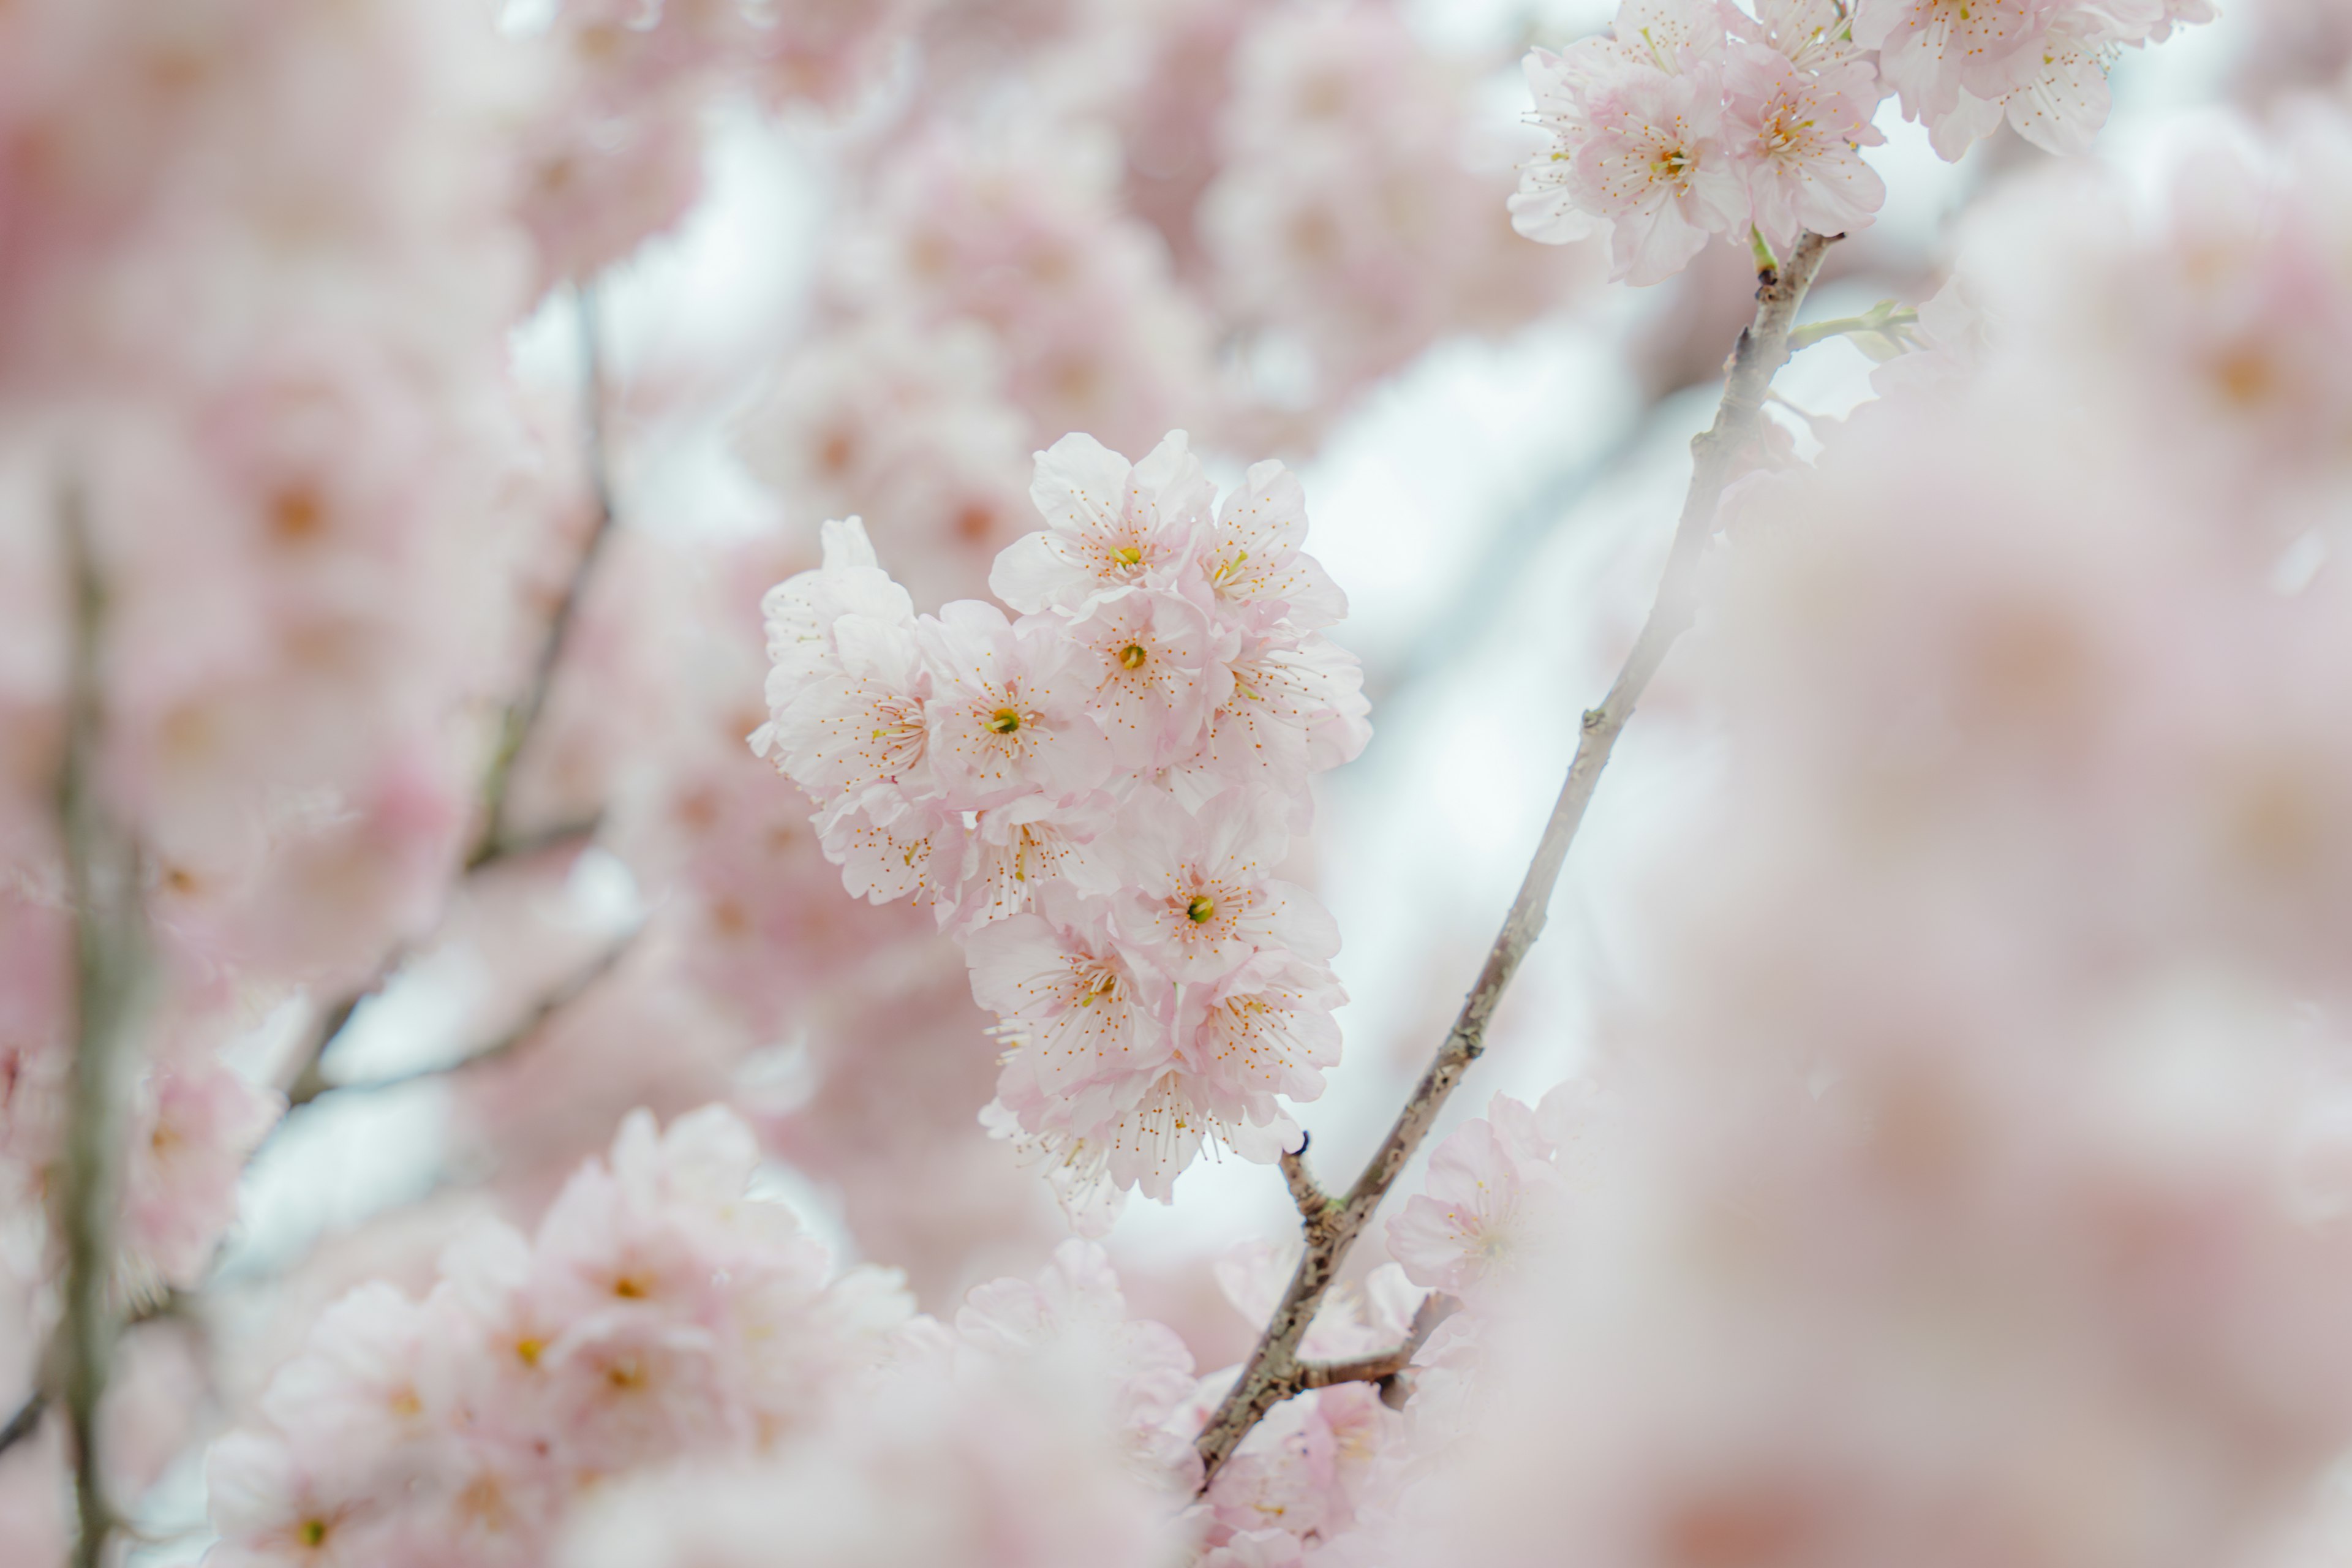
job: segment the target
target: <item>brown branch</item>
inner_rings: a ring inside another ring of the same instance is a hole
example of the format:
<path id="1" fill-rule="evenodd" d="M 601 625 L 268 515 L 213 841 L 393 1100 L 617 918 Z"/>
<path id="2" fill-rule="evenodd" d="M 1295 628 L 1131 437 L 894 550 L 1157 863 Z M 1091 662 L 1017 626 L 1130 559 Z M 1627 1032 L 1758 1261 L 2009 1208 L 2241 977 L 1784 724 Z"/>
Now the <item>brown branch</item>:
<path id="1" fill-rule="evenodd" d="M 58 1394 L 68 1423 L 75 1471 L 78 1568 L 97 1568 L 118 1521 L 104 1489 L 98 1416 L 121 1323 L 113 1289 L 124 1126 L 143 997 L 146 955 L 136 841 L 109 810 L 100 774 L 104 722 L 103 626 L 108 609 L 79 488 L 69 482 L 59 492 L 58 510 L 71 626 L 66 695 L 66 736 L 58 787 L 58 804 L 74 927 L 75 1032 L 58 1190 L 58 1222 L 65 1254 L 64 1300 L 55 1347 Z"/>
<path id="2" fill-rule="evenodd" d="M 1296 1379 L 1297 1390 L 1319 1389 L 1352 1382 L 1371 1382 L 1389 1384 L 1405 1371 L 1437 1327 L 1458 1309 L 1460 1302 L 1453 1297 L 1433 1291 L 1424 1298 L 1412 1319 L 1405 1342 L 1391 1351 L 1340 1360 L 1298 1363 Z"/>
<path id="3" fill-rule="evenodd" d="M 575 300 L 583 366 L 583 460 L 594 510 L 592 531 L 544 632 L 529 681 L 504 711 L 499 743 L 482 784 L 483 829 L 464 864 L 465 879 L 542 851 L 592 840 L 601 825 L 598 816 L 531 834 L 517 835 L 507 816 L 512 773 L 542 718 L 593 572 L 616 519 L 605 436 L 605 382 L 602 337 L 593 284 L 579 283 Z M 394 949 L 364 984 L 325 1009 L 284 1086 L 290 1106 L 305 1105 L 333 1086 L 322 1074 L 323 1058 L 359 1007 L 389 983 L 411 952 L 405 945 Z"/>
<path id="4" fill-rule="evenodd" d="M 1282 1153 L 1279 1163 L 1303 1223 L 1311 1232 L 1328 1224 L 1335 1206 L 1335 1200 L 1322 1189 L 1307 1166 L 1305 1157 L 1308 1141 L 1303 1132 L 1298 1149 Z"/>
<path id="5" fill-rule="evenodd" d="M 1323 1224 L 1307 1223 L 1307 1250 L 1249 1361 L 1197 1440 L 1204 1489 L 1265 1411 L 1308 1385 L 1296 1352 L 1348 1253 L 1429 1131 L 1449 1095 L 1485 1048 L 1486 1031 L 1497 1005 L 1546 921 L 1548 906 L 1566 857 L 1619 734 L 1672 645 L 1692 623 L 1696 607 L 1697 570 L 1735 456 L 1754 436 L 1771 378 L 1787 360 L 1792 321 L 1832 240 L 1807 234 L 1780 268 L 1759 271 L 1755 317 L 1730 355 L 1723 396 L 1712 426 L 1693 439 L 1694 472 L 1654 603 L 1602 705 L 1584 711 L 1577 749 L 1536 853 L 1494 945 L 1451 1030 L 1388 1134 L 1354 1185 L 1328 1209 Z"/>

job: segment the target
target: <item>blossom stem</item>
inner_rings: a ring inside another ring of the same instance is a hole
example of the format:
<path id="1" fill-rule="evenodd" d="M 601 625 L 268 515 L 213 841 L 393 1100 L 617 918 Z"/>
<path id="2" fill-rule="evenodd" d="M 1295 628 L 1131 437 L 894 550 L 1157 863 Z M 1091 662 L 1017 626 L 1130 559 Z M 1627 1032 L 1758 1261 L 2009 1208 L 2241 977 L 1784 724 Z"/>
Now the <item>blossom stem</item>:
<path id="1" fill-rule="evenodd" d="M 1908 339 L 1904 330 L 1916 325 L 1918 319 L 1916 309 L 1884 302 L 1864 314 L 1815 321 L 1793 330 L 1790 335 L 1789 353 L 1795 353 L 1834 336 L 1864 334 L 1883 336 L 1901 343 Z"/>
<path id="2" fill-rule="evenodd" d="M 1197 1439 L 1204 1489 L 1254 1426 L 1272 1406 L 1314 1384 L 1296 1352 L 1350 1248 L 1430 1130 L 1447 1098 L 1484 1049 L 1487 1025 L 1528 951 L 1539 935 L 1564 859 L 1622 727 L 1671 647 L 1696 617 L 1698 568 L 1736 454 L 1753 437 L 1772 378 L 1789 356 L 1792 321 L 1832 239 L 1807 233 L 1780 267 L 1759 270 L 1755 317 L 1734 348 L 1715 423 L 1693 440 L 1694 472 L 1655 600 L 1625 662 L 1601 705 L 1585 711 L 1577 749 L 1530 866 L 1487 959 L 1450 1031 L 1387 1135 L 1351 1189 L 1328 1205 L 1323 1224 L 1307 1221 L 1306 1250 L 1280 1302 L 1236 1381 Z M 1285 1165 L 1296 1197 L 1305 1173 Z"/>
<path id="3" fill-rule="evenodd" d="M 71 632 L 66 699 L 66 731 L 58 798 L 74 933 L 75 1029 L 62 1152 L 57 1183 L 58 1227 L 65 1252 L 64 1301 L 54 1352 L 58 1399 L 67 1420 L 75 1470 L 76 1568 L 97 1568 L 119 1521 L 105 1494 L 98 1417 L 121 1324 L 113 1286 L 125 1118 L 147 968 L 137 842 L 109 811 L 100 773 L 104 718 L 102 645 L 107 600 L 91 550 L 80 492 L 69 482 L 59 496 L 60 533 L 68 582 Z"/>

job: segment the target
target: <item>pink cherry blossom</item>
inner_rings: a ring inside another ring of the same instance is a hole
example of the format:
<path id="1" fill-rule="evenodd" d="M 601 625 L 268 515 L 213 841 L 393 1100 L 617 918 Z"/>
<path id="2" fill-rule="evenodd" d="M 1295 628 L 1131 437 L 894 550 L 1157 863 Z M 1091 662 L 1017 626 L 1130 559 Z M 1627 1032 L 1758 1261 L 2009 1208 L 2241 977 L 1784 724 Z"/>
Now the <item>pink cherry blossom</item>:
<path id="1" fill-rule="evenodd" d="M 1007 547 L 991 575 L 991 590 L 1013 609 L 1034 614 L 1054 607 L 1074 611 L 1099 593 L 1124 586 L 1171 587 L 1192 562 L 1214 492 L 1181 431 L 1172 433 L 1135 466 L 1087 436 L 1069 435 L 1038 456 L 1032 498 L 1050 526 Z"/>
<path id="2" fill-rule="evenodd" d="M 1998 100 L 2026 81 L 2039 66 L 2041 43 L 2060 0 L 1858 0 L 1852 23 L 1855 44 L 1878 52 L 1881 79 L 1901 96 L 1906 115 L 1931 125 L 1959 110 L 1963 95 L 1982 100 Z"/>
<path id="3" fill-rule="evenodd" d="M 780 710 L 813 675 L 835 666 L 835 626 L 843 615 L 857 615 L 889 626 L 910 626 L 915 619 L 913 605 L 904 590 L 881 569 L 861 520 L 854 517 L 824 524 L 824 565 L 774 585 L 762 599 L 769 657 L 774 668 L 768 681 L 771 710 Z M 753 737 L 753 750 L 767 753 L 764 730 Z"/>
<path id="4" fill-rule="evenodd" d="M 1340 1033 L 1332 1015 L 1346 996 L 1328 969 L 1287 950 L 1270 948 L 1253 953 L 1232 971 L 1210 982 L 1186 985 L 1175 1037 L 1178 1053 L 1200 1082 L 1193 1095 L 1224 1119 L 1270 1121 L 1276 1113 L 1273 1097 L 1279 1095 L 1301 1101 L 1314 1100 L 1323 1089 L 1322 1069 L 1339 1065 Z"/>
<path id="5" fill-rule="evenodd" d="M 1287 838 L 1276 806 L 1234 790 L 1194 815 L 1166 797 L 1138 795 L 1123 825 L 1118 843 L 1129 893 L 1118 918 L 1122 937 L 1141 948 L 1167 973 L 1185 982 L 1210 981 L 1230 973 L 1253 952 L 1281 948 L 1313 961 L 1326 960 L 1338 950 L 1338 933 L 1329 916 L 1307 890 L 1271 876 Z"/>
<path id="6" fill-rule="evenodd" d="M 918 634 L 932 669 L 929 752 L 947 801 L 967 809 L 1000 805 L 1036 790 L 1058 799 L 1079 795 L 1103 783 L 1111 762 L 1108 744 L 1085 711 L 1091 682 L 1076 651 L 1044 626 L 1011 624 L 996 607 L 979 601 L 956 601 L 919 624 Z"/>
<path id="7" fill-rule="evenodd" d="M 974 1000 L 999 1016 L 999 1034 L 1024 1050 L 1028 1077 L 1044 1092 L 1060 1093 L 1103 1079 L 1156 1068 L 1171 1055 L 1175 998 L 1171 983 L 1150 968 L 1139 968 L 1109 933 L 1105 914 L 1072 909 L 1073 924 L 1024 913 L 997 922 L 967 939 Z"/>
<path id="8" fill-rule="evenodd" d="M 1234 784 L 1256 782 L 1301 805 L 1293 826 L 1303 829 L 1307 776 L 1353 760 L 1370 742 L 1369 702 L 1361 691 L 1362 670 L 1356 658 L 1318 634 L 1293 640 L 1278 632 L 1232 662 L 1232 694 L 1209 715 L 1198 750 L 1169 773 L 1170 790 L 1192 811 Z"/>
<path id="9" fill-rule="evenodd" d="M 1121 767 L 1152 772 L 1185 756 L 1194 748 L 1206 715 L 1226 700 L 1234 679 L 1226 662 L 1238 644 L 1237 635 L 1213 623 L 1202 606 L 1174 592 L 1119 587 L 1097 595 L 1059 628 L 1059 635 L 1092 658 L 1093 689 L 1086 708 L 1109 742 L 1111 754 Z"/>
<path id="10" fill-rule="evenodd" d="M 929 681 L 912 629 L 861 616 L 845 616 L 834 622 L 833 636 L 838 671 L 813 681 L 780 715 L 772 732 L 782 755 L 791 761 L 794 780 L 820 799 L 843 795 L 861 796 L 878 784 L 914 796 L 928 792 L 926 696 Z"/>
<path id="11" fill-rule="evenodd" d="M 1885 140 L 1869 121 L 1879 94 L 1869 66 L 1858 59 L 1803 74 L 1779 51 L 1749 44 L 1734 44 L 1727 54 L 1724 74 L 1727 134 L 1745 165 L 1755 226 L 1770 246 L 1785 252 L 1807 230 L 1824 235 L 1851 234 L 1865 226 L 1885 199 L 1885 183 L 1862 161 L 1858 149 Z"/>
<path id="12" fill-rule="evenodd" d="M 1296 477 L 1278 461 L 1254 465 L 1241 486 L 1223 498 L 1199 563 L 1219 605 L 1246 619 L 1252 631 L 1263 631 L 1278 620 L 1306 633 L 1321 630 L 1346 617 L 1346 598 L 1316 560 L 1302 550 L 1307 530 L 1304 491 Z"/>
<path id="13" fill-rule="evenodd" d="M 1414 1195 L 1388 1225 L 1389 1248 L 1413 1283 L 1473 1298 L 1495 1278 L 1526 1269 L 1528 1254 L 1547 1244 L 1561 1208 L 1562 1183 L 1552 1163 L 1554 1149 L 1528 1106 L 1497 1095 L 1486 1118 L 1465 1122 L 1430 1156 L 1425 1194 Z"/>
<path id="14" fill-rule="evenodd" d="M 1598 85 L 1587 105 L 1591 133 L 1575 152 L 1569 182 L 1580 204 L 1612 221 L 1613 276 L 1638 285 L 1657 282 L 1679 269 L 1706 245 L 1708 236 L 1731 231 L 1748 217 L 1748 197 L 1726 136 L 1719 68 L 1710 64 L 1674 76 L 1647 66 L 1631 66 Z"/>
<path id="15" fill-rule="evenodd" d="M 1058 1100 L 1046 1095 L 1030 1069 L 1024 1052 L 1009 1052 L 998 1088 L 999 1113 L 987 1119 L 992 1134 L 1010 1142 L 1023 1160 L 1045 1165 L 1057 1197 L 1082 1234 L 1093 1234 L 1115 1217 L 1123 1192 L 1133 1188 L 1162 1203 L 1172 1201 L 1173 1183 L 1205 1148 L 1226 1149 L 1253 1163 L 1269 1164 L 1298 1141 L 1297 1126 L 1284 1113 L 1264 1122 L 1223 1118 L 1193 1096 L 1192 1076 L 1178 1068 L 1097 1083 Z"/>

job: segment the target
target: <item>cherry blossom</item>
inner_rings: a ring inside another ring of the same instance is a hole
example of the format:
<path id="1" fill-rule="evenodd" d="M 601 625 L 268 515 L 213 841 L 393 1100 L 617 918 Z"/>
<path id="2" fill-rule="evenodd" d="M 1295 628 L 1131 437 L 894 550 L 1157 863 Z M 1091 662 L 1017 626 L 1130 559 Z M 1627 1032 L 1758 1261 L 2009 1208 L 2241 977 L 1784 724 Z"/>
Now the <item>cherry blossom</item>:
<path id="1" fill-rule="evenodd" d="M 689 1452 L 740 1452 L 801 1432 L 840 1380 L 878 1358 L 908 1311 L 892 1281 L 856 1272 L 828 1282 L 824 1255 L 779 1206 L 743 1196 L 758 1152 L 748 1127 L 715 1107 L 657 1130 L 642 1113 L 625 1120 L 608 1162 L 593 1162 L 573 1176 L 530 1238 L 491 1220 L 462 1237 L 444 1257 L 440 1284 L 419 1304 L 382 1285 L 363 1288 L 320 1317 L 303 1352 L 278 1372 L 260 1403 L 261 1421 L 215 1447 L 213 1503 L 226 1561 L 246 1563 L 361 1561 L 393 1545 L 454 1562 L 494 1562 L 544 1549 L 580 1489 Z"/>
<path id="2" fill-rule="evenodd" d="M 1056 800 L 1081 795 L 1105 782 L 1113 752 L 1102 730 L 1090 722 L 1089 676 L 1074 647 L 1045 626 L 1010 623 L 995 606 L 978 601 L 957 601 L 920 623 L 917 630 L 938 681 L 928 712 L 930 754 L 950 808 L 975 809 L 1003 805 L 1037 790 Z"/>
<path id="3" fill-rule="evenodd" d="M 1554 1151 L 1528 1106 L 1497 1095 L 1486 1118 L 1465 1121 L 1431 1156 L 1425 1193 L 1412 1198 L 1388 1226 L 1389 1247 L 1413 1283 L 1473 1297 L 1494 1277 L 1525 1268 L 1523 1253 L 1541 1246 L 1558 1222 L 1563 1182 L 1552 1163 Z"/>
<path id="4" fill-rule="evenodd" d="M 1884 141 L 1868 121 L 1879 96 L 1868 64 L 1855 59 L 1806 75 L 1779 51 L 1736 43 L 1727 57 L 1725 74 L 1727 123 L 1739 139 L 1756 228 L 1776 250 L 1791 248 L 1803 232 L 1850 234 L 1866 226 L 1885 198 L 1885 184 L 1861 159 L 1858 148 Z"/>
<path id="5" fill-rule="evenodd" d="M 1223 506 L 1180 431 L 1136 466 L 1088 438 L 1072 436 L 1038 456 L 1035 501 L 1049 526 L 1006 547 L 992 580 L 1024 616 L 969 600 L 910 620 L 906 595 L 879 574 L 861 529 L 829 524 L 825 563 L 768 592 L 771 720 L 751 744 L 818 800 L 817 828 L 848 889 L 880 902 L 913 895 L 965 943 L 975 1000 L 996 1013 L 1004 1055 L 989 1129 L 1049 1167 L 1056 1194 L 1091 1226 L 1112 1210 L 1110 1193 L 1138 1185 L 1163 1200 L 1183 1167 L 1213 1143 L 1268 1161 L 1297 1138 L 1281 1100 L 1313 1098 L 1339 1052 L 1330 1014 L 1345 998 L 1326 963 L 1339 945 L 1333 921 L 1309 892 L 1274 875 L 1312 813 L 1306 780 L 1359 753 L 1369 736 L 1360 667 L 1320 633 L 1345 602 L 1302 545 L 1307 523 L 1298 483 L 1279 464 L 1259 464 Z"/>
<path id="6" fill-rule="evenodd" d="M 992 925 L 966 940 L 975 1000 L 1000 1016 L 999 1032 L 1021 1041 L 1027 1078 L 1044 1091 L 1059 1092 L 1160 1067 L 1172 1054 L 1175 995 L 1171 983 L 1150 966 L 1138 967 L 1109 932 L 1107 912 L 1080 906 L 1067 911 L 1075 925 L 1022 913 Z"/>
<path id="7" fill-rule="evenodd" d="M 1722 86 L 1714 66 L 1675 76 L 1637 65 L 1599 85 L 1586 105 L 1591 132 L 1576 150 L 1569 176 L 1571 189 L 1589 210 L 1612 221 L 1614 276 L 1637 284 L 1654 283 L 1681 268 L 1714 235 L 1730 230 L 1748 217 L 1747 195 L 1724 132 Z"/>
<path id="8" fill-rule="evenodd" d="M 1033 500 L 1049 525 L 1006 548 L 991 577 L 992 591 L 1015 610 L 1037 614 L 1050 607 L 1072 609 L 1115 587 L 1171 587 L 1192 565 L 1214 493 L 1181 432 L 1175 432 L 1134 466 L 1087 436 L 1073 434 L 1038 456 Z"/>
<path id="9" fill-rule="evenodd" d="M 1196 816 L 1159 796 L 1139 796 L 1118 836 L 1128 895 L 1118 918 L 1123 938 L 1146 952 L 1163 970 L 1184 980 L 1213 980 L 1230 973 L 1250 955 L 1271 950 L 1290 951 L 1313 960 L 1328 959 L 1339 948 L 1337 927 L 1309 892 L 1270 874 L 1288 836 L 1268 802 L 1235 792 Z"/>

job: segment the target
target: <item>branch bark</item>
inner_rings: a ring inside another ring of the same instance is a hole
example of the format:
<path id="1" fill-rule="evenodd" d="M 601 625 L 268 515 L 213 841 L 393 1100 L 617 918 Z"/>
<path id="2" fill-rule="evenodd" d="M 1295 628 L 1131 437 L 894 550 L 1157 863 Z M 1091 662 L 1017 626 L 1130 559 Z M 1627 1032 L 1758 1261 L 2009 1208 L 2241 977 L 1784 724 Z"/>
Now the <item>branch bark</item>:
<path id="1" fill-rule="evenodd" d="M 1756 313 L 1729 356 L 1724 394 L 1712 426 L 1693 440 L 1694 472 L 1655 599 L 1626 661 L 1601 706 L 1584 711 L 1578 746 L 1536 853 L 1487 959 L 1444 1041 L 1370 1162 L 1344 1197 L 1326 1201 L 1318 1220 L 1299 1199 L 1307 1237 L 1306 1253 L 1247 1363 L 1197 1440 L 1204 1490 L 1251 1429 L 1274 1405 L 1315 1384 L 1296 1352 L 1349 1249 L 1430 1130 L 1447 1098 L 1482 1052 L 1492 1015 L 1546 921 L 1549 903 L 1569 849 L 1621 731 L 1673 645 L 1696 617 L 1698 567 L 1735 456 L 1755 436 L 1772 377 L 1788 359 L 1793 320 L 1832 239 L 1808 234 L 1778 268 L 1759 270 Z M 1306 1176 L 1293 1155 L 1283 1165 L 1296 1198 Z"/>
<path id="2" fill-rule="evenodd" d="M 118 1521 L 105 1494 L 98 1416 L 121 1323 L 113 1289 L 124 1126 L 147 964 L 136 842 L 108 809 L 100 773 L 104 722 L 103 636 L 107 605 L 79 490 L 69 480 L 58 497 L 71 633 L 67 680 L 65 741 L 58 787 L 58 804 L 74 931 L 75 1031 L 58 1186 L 58 1222 L 65 1256 L 64 1300 L 55 1347 L 58 1397 L 67 1419 L 75 1468 L 78 1568 L 97 1568 Z"/>

